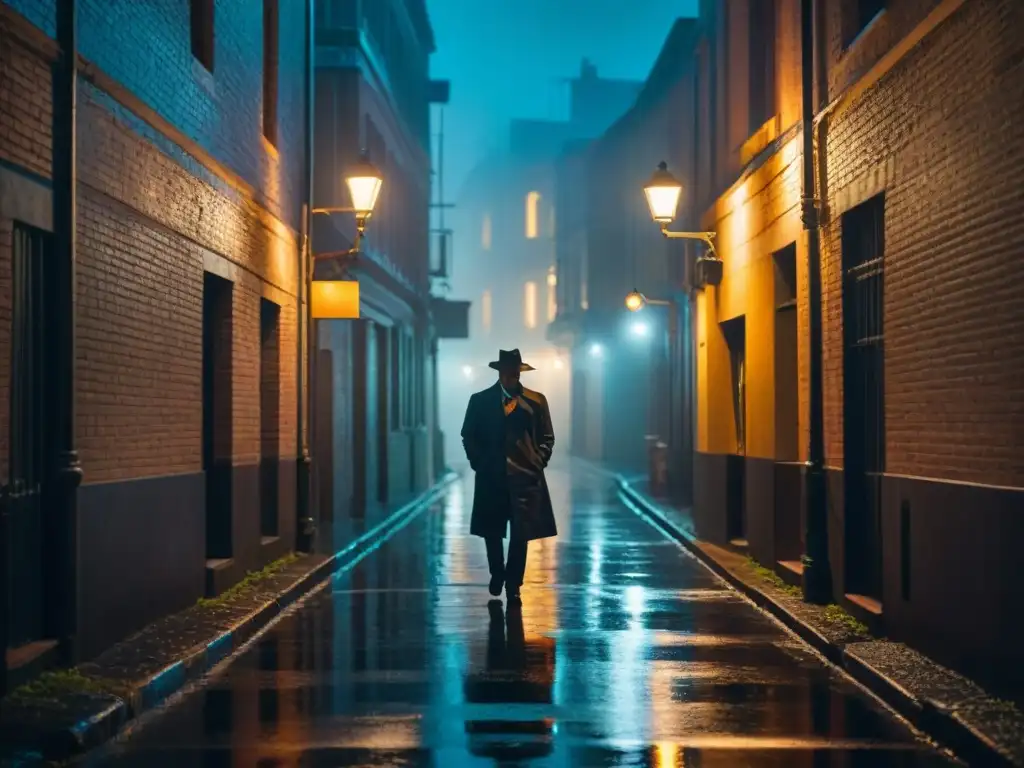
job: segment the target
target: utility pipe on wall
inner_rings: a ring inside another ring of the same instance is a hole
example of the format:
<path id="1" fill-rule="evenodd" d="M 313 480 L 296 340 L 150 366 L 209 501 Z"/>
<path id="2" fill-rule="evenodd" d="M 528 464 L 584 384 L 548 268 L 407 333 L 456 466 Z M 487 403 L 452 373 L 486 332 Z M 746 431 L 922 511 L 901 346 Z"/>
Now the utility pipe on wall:
<path id="1" fill-rule="evenodd" d="M 815 46 L 815 0 L 801 0 L 802 135 L 803 165 L 802 221 L 807 243 L 808 265 L 809 336 L 810 356 L 808 461 L 805 470 L 805 496 L 807 505 L 803 580 L 804 600 L 821 605 L 832 601 L 832 585 L 829 559 L 828 524 L 824 455 L 822 349 L 821 262 L 818 203 L 815 192 L 814 132 L 815 100 L 814 96 Z"/>

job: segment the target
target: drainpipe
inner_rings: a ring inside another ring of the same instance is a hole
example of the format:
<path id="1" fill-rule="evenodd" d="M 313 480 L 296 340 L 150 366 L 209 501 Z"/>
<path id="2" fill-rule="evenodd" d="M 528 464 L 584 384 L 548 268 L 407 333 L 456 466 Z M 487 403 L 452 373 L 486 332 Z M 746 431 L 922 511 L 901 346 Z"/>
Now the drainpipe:
<path id="1" fill-rule="evenodd" d="M 801 0 L 802 120 L 803 170 L 802 222 L 807 238 L 810 322 L 809 327 L 810 360 L 808 461 L 805 470 L 805 496 L 807 504 L 803 582 L 804 600 L 822 605 L 831 601 L 832 591 L 828 536 L 828 518 L 824 458 L 822 351 L 821 258 L 819 234 L 819 213 L 815 193 L 814 128 L 815 0 Z"/>
<path id="2" fill-rule="evenodd" d="M 313 106 L 315 59 L 315 0 L 307 0 L 306 6 L 305 129 L 305 179 L 306 201 L 303 205 L 301 226 L 303 234 L 298 270 L 299 315 L 297 319 L 297 444 L 296 551 L 312 552 L 314 528 L 311 505 L 312 491 L 312 460 L 308 436 L 312 433 L 312 410 L 313 384 L 311 375 L 313 350 L 311 327 L 311 286 L 313 267 L 312 220 L 314 133 L 314 115 Z M 303 399 L 303 385 L 305 381 L 306 387 L 306 408 Z M 304 312 L 301 298 L 304 294 L 306 302 Z"/>
<path id="3" fill-rule="evenodd" d="M 77 492 L 83 475 L 75 445 L 75 372 L 76 280 L 76 105 L 77 73 L 76 0 L 59 0 L 56 9 L 56 38 L 60 52 L 53 68 L 52 143 L 53 222 L 56 271 L 53 282 L 55 351 L 51 378 L 56 390 L 54 442 L 56 461 L 50 508 L 52 528 L 48 529 L 54 552 L 54 579 L 48 589 L 52 613 L 48 612 L 49 635 L 58 638 L 62 663 L 75 664 L 78 655 L 77 630 L 78 607 L 77 572 L 78 559 Z"/>

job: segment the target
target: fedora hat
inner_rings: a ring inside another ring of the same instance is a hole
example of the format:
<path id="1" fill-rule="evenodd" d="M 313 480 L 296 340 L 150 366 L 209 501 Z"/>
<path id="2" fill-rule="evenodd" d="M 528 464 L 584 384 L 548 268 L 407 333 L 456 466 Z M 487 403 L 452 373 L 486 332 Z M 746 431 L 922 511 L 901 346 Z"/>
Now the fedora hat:
<path id="1" fill-rule="evenodd" d="M 499 350 L 499 360 L 488 363 L 490 368 L 500 370 L 508 368 L 517 367 L 522 372 L 536 370 L 533 367 L 523 362 L 519 348 L 511 350 Z"/>

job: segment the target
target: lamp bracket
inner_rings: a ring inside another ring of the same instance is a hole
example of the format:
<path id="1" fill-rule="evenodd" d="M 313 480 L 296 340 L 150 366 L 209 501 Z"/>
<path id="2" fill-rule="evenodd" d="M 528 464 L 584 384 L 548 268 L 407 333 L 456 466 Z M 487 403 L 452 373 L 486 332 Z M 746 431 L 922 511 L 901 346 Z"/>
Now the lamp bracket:
<path id="1" fill-rule="evenodd" d="M 323 207 L 321 208 L 312 208 L 312 214 L 318 214 L 329 215 L 337 213 L 355 213 L 355 209 L 350 207 Z"/>
<path id="2" fill-rule="evenodd" d="M 699 240 L 704 242 L 713 256 L 717 259 L 717 253 L 713 241 L 716 236 L 717 232 L 680 232 L 668 230 L 667 225 L 663 225 L 661 230 L 663 235 L 669 239 L 684 239 Z"/>

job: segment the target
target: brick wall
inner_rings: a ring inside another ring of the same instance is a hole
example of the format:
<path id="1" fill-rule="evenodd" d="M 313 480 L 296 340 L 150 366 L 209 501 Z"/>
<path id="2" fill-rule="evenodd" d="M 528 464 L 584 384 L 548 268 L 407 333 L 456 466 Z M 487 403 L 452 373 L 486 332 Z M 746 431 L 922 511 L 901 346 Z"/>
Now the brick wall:
<path id="1" fill-rule="evenodd" d="M 43 41 L 22 36 L 20 28 L 12 25 L 5 14 L 0 14 L 0 98 L 0 163 L 23 169 L 24 173 L 44 177 L 49 175 L 51 159 L 50 152 L 51 117 L 49 95 L 49 68 L 44 52 L 49 46 Z M 11 355 L 11 313 L 13 220 L 0 215 L 0 359 L 6 367 Z M 9 445 L 10 381 L 4 374 L 0 379 L 0 482 L 7 482 Z M 25 8 L 38 14 L 39 8 Z"/>
<path id="2" fill-rule="evenodd" d="M 217 0 L 215 69 L 211 77 L 191 56 L 186 4 L 107 3 L 87 0 L 80 4 L 81 51 L 86 60 L 117 82 L 107 91 L 89 81 L 106 82 L 86 69 L 79 90 L 79 210 L 76 398 L 79 445 L 87 482 L 200 471 L 201 461 L 202 272 L 209 270 L 233 280 L 233 450 L 235 463 L 255 463 L 260 455 L 259 390 L 259 306 L 263 296 L 280 305 L 280 454 L 295 456 L 298 228 L 302 177 L 303 3 L 282 1 L 278 146 L 272 148 L 261 138 L 261 4 Z M 0 159 L 28 174 L 49 175 L 49 69 L 38 52 L 7 44 L 11 34 L 0 27 L 0 64 L 15 76 L 0 81 Z M 52 6 L 19 0 L 10 5 L 52 35 Z M 0 355 L 9 360 L 9 287 L 0 282 Z M 9 282 L 11 222 L 0 217 L 0 280 Z M 6 470 L 7 375 L 0 384 L 0 461 Z"/>
<path id="3" fill-rule="evenodd" d="M 1018 150 L 1024 143 L 1024 43 L 1015 31 L 1024 28 L 1024 6 L 1014 0 L 977 0 L 965 4 L 921 42 L 860 99 L 830 123 L 827 144 L 829 218 L 824 240 L 826 421 L 829 463 L 842 461 L 842 355 L 840 213 L 885 188 L 885 318 L 887 471 L 893 473 L 1013 486 L 1024 486 L 1024 459 L 1018 450 L 1024 425 L 1024 282 L 1018 257 L 1023 238 L 1024 202 L 1019 193 L 1024 157 Z M 905 35 L 937 2 L 898 2 L 841 58 L 836 49 L 838 17 L 830 18 L 833 87 L 839 88 Z"/>

